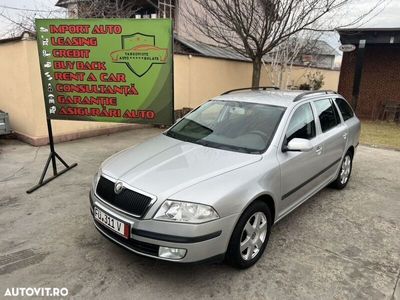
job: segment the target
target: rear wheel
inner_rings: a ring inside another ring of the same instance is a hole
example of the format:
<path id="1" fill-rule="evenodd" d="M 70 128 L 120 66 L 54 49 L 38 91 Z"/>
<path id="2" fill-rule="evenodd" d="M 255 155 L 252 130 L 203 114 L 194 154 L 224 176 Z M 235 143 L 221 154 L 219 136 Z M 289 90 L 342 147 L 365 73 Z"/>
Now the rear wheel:
<path id="1" fill-rule="evenodd" d="M 353 157 L 350 152 L 347 152 L 344 157 L 342 161 L 342 164 L 338 175 L 334 182 L 330 185 L 333 187 L 339 189 L 343 189 L 347 184 L 350 178 L 351 173 L 352 169 L 352 161 Z"/>
<path id="2" fill-rule="evenodd" d="M 271 213 L 267 204 L 261 201 L 256 201 L 247 208 L 240 218 L 233 232 L 228 248 L 226 258 L 227 262 L 232 266 L 243 269 L 254 265 L 262 255 L 266 246 L 270 235 L 272 223 Z"/>

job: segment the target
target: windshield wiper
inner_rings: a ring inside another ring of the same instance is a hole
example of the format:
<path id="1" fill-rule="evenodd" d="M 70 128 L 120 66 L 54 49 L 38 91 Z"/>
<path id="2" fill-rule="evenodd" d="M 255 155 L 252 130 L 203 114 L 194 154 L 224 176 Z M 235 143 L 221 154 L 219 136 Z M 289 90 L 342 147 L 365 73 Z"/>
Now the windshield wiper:
<path id="1" fill-rule="evenodd" d="M 195 143 L 205 146 L 223 150 L 234 151 L 251 154 L 260 154 L 260 152 L 256 150 L 250 149 L 243 147 L 231 145 L 227 145 L 211 142 L 204 140 L 197 140 L 199 141 L 195 141 Z"/>
<path id="2" fill-rule="evenodd" d="M 177 133 L 172 131 L 168 131 L 164 134 L 166 135 L 173 138 L 183 141 L 188 142 L 197 142 L 191 138 Z"/>

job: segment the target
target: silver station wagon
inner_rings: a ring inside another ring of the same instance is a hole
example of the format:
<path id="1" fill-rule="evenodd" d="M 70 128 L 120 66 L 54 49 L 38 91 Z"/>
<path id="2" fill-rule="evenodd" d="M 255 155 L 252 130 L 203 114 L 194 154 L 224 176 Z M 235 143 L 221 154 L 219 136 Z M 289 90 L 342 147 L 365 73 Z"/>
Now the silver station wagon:
<path id="1" fill-rule="evenodd" d="M 263 255 L 273 225 L 327 185 L 340 189 L 345 187 L 351 175 L 352 164 L 360 133 L 360 122 L 347 102 L 341 95 L 330 91 L 282 91 L 267 87 L 255 89 L 241 89 L 229 91 L 201 105 L 160 135 L 145 142 L 117 153 L 104 161 L 94 178 L 90 198 L 91 210 L 96 228 L 108 239 L 136 253 L 159 259 L 184 263 L 224 259 L 230 264 L 239 268 L 249 268 Z"/>

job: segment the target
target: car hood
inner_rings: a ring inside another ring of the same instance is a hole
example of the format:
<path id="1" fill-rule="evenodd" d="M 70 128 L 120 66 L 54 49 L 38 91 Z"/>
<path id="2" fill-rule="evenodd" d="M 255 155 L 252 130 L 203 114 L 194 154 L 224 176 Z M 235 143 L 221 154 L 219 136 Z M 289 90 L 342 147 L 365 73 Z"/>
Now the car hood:
<path id="1" fill-rule="evenodd" d="M 133 187 L 156 196 L 167 197 L 181 190 L 197 183 L 258 161 L 261 159 L 262 155 L 242 153 L 212 148 L 171 138 L 164 135 L 160 135 L 134 147 L 129 148 L 114 155 L 105 161 L 102 166 L 102 172 L 107 175 L 124 182 Z"/>

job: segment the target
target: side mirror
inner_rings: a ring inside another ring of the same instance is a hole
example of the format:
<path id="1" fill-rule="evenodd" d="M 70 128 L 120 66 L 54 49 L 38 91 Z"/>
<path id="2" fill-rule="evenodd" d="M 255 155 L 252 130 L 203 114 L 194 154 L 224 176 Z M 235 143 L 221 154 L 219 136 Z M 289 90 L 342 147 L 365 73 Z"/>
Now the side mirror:
<path id="1" fill-rule="evenodd" d="M 294 138 L 284 147 L 284 151 L 294 151 L 307 152 L 313 149 L 313 145 L 312 144 L 309 140 L 300 138 Z"/>

